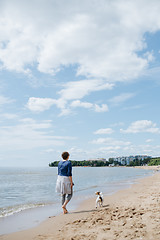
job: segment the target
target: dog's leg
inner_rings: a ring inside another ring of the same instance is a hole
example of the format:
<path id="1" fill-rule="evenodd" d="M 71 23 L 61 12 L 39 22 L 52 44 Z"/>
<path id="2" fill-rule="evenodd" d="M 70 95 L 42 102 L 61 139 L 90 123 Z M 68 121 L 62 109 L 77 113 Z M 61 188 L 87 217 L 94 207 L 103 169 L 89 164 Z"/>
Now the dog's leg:
<path id="1" fill-rule="evenodd" d="M 101 207 L 103 207 L 103 199 L 101 202 Z"/>
<path id="2" fill-rule="evenodd" d="M 95 207 L 97 208 L 98 204 L 98 201 L 96 199 L 96 203 Z"/>

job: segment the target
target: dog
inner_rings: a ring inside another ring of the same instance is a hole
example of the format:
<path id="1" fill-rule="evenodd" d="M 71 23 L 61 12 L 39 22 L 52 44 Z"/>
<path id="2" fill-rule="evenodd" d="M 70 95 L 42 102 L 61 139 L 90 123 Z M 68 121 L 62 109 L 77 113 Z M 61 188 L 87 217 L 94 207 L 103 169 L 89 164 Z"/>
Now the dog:
<path id="1" fill-rule="evenodd" d="M 99 207 L 103 207 L 103 197 L 102 192 L 95 192 L 96 196 L 97 194 L 96 205 L 96 209 L 99 205 Z"/>

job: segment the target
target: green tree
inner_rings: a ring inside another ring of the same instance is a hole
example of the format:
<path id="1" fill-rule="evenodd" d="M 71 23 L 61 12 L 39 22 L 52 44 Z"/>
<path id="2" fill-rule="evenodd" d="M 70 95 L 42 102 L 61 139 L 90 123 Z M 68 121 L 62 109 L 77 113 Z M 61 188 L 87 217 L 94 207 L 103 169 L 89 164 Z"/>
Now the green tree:
<path id="1" fill-rule="evenodd" d="M 160 158 L 152 158 L 148 164 L 149 166 L 156 165 L 160 165 Z"/>
<path id="2" fill-rule="evenodd" d="M 108 161 L 109 164 L 113 164 L 114 160 L 114 158 L 109 158 Z"/>

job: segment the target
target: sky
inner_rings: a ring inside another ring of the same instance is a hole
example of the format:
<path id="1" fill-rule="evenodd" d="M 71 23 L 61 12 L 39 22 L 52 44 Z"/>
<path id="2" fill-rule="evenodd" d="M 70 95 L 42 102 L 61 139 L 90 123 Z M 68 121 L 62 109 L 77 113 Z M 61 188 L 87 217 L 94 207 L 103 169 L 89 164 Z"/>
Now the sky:
<path id="1" fill-rule="evenodd" d="M 50 162 L 61 159 L 61 152 L 69 151 L 71 160 L 82 160 L 123 156 L 138 155 L 160 156 L 160 120 L 159 116 L 160 100 L 160 0 L 82 0 L 0 0 L 0 166 L 47 166 Z"/>

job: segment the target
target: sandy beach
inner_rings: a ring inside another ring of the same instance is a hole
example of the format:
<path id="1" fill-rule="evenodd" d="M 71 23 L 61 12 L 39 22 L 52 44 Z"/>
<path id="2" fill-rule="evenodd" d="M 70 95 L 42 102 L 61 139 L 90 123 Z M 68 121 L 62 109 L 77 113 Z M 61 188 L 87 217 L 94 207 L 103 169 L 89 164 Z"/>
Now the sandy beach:
<path id="1" fill-rule="evenodd" d="M 159 171 L 160 169 L 160 165 L 156 166 L 155 165 L 153 166 L 149 166 L 145 165 L 147 166 L 136 166 L 133 168 L 137 168 L 149 170 Z"/>
<path id="2" fill-rule="evenodd" d="M 36 227 L 27 230 L 6 235 L 1 235 L 0 240 L 67 240 L 81 240 L 85 239 L 90 240 L 108 240 L 129 240 L 133 239 L 138 240 L 160 240 L 160 172 L 156 170 L 154 175 L 140 180 L 128 189 L 122 190 L 110 196 L 105 196 L 103 208 L 95 209 L 95 201 L 96 197 L 83 202 L 79 208 L 65 215 L 60 214 L 59 216 L 52 216 L 44 222 Z"/>

